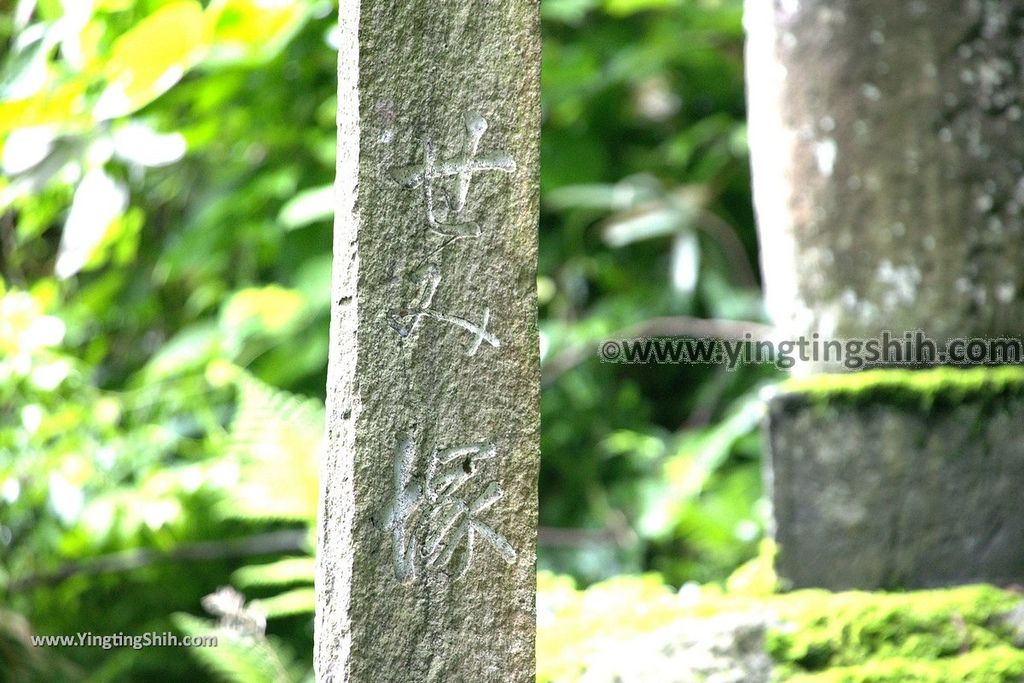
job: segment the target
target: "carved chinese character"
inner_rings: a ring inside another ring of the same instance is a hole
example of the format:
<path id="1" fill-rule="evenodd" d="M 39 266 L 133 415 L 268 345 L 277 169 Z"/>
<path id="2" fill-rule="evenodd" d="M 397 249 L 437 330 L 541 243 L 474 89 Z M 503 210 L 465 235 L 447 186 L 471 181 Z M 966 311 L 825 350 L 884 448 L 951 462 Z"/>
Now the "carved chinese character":
<path id="1" fill-rule="evenodd" d="M 479 155 L 479 144 L 489 125 L 479 113 L 471 112 L 465 116 L 467 136 L 461 155 L 439 161 L 436 148 L 432 140 L 428 138 L 423 142 L 423 164 L 394 168 L 390 174 L 392 178 L 406 188 L 422 187 L 427 222 L 431 230 L 443 236 L 453 239 L 478 236 L 482 233 L 479 224 L 461 216 L 466 206 L 471 183 L 475 174 L 486 172 L 513 173 L 516 168 L 515 162 L 507 153 L 500 151 Z M 448 188 L 441 181 L 450 180 Z"/>
<path id="2" fill-rule="evenodd" d="M 487 330 L 490 319 L 490 309 L 485 307 L 482 313 L 482 321 L 479 325 L 461 317 L 441 312 L 430 307 L 441 279 L 438 267 L 434 264 L 428 264 L 418 270 L 416 276 L 417 285 L 412 300 L 403 310 L 393 311 L 391 324 L 401 337 L 406 338 L 414 333 L 423 317 L 430 318 L 456 326 L 473 334 L 475 338 L 466 354 L 470 356 L 475 355 L 484 341 L 493 347 L 500 347 L 500 340 L 492 333 Z"/>
<path id="3" fill-rule="evenodd" d="M 507 563 L 514 563 L 517 556 L 516 551 L 503 536 L 482 520 L 481 515 L 503 497 L 503 491 L 496 482 L 490 482 L 471 499 L 462 491 L 475 476 L 481 463 L 496 458 L 497 450 L 495 444 L 481 443 L 433 451 L 427 464 L 425 487 L 415 476 L 418 449 L 409 436 L 401 433 L 393 456 L 394 478 L 393 496 L 374 519 L 380 529 L 391 532 L 395 576 L 402 582 L 412 581 L 419 566 L 427 570 L 445 571 L 454 563 L 457 568 L 450 574 L 459 579 L 470 569 L 479 537 L 490 544 Z"/>

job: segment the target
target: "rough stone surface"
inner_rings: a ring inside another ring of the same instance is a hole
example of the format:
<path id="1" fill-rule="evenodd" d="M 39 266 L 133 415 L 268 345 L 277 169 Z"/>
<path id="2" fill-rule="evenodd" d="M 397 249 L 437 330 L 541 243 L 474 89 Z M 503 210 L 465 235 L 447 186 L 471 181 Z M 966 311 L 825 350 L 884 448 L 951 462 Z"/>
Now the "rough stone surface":
<path id="1" fill-rule="evenodd" d="M 342 0 L 339 78 L 339 147 L 328 409 L 328 451 L 322 472 L 315 663 L 319 682 L 527 682 L 534 677 L 536 488 L 539 420 L 535 282 L 539 116 L 539 33 L 537 0 L 454 3 L 426 0 Z"/>
<path id="2" fill-rule="evenodd" d="M 1012 0 L 746 0 L 748 87 L 752 165 L 767 299 L 772 318 L 785 336 L 817 333 L 841 337 L 875 337 L 882 331 L 922 330 L 938 341 L 964 336 L 1017 336 L 1024 325 L 1024 180 L 1024 5 Z"/>
<path id="3" fill-rule="evenodd" d="M 923 402 L 909 401 L 893 393 L 862 396 L 826 396 L 800 391 L 785 392 L 770 400 L 768 415 L 768 485 L 773 501 L 778 575 L 792 587 L 887 589 L 923 587 L 985 581 L 1004 585 L 1024 582 L 1024 517 L 1021 513 L 1021 492 L 1024 488 L 1024 435 L 1019 428 L 1024 402 L 1024 393 L 1018 389 L 995 396 L 961 395 L 946 403 L 934 397 Z"/>
<path id="4" fill-rule="evenodd" d="M 735 615 L 729 614 L 699 619 L 681 619 L 658 630 L 629 639 L 611 642 L 586 663 L 586 669 L 578 679 L 578 683 L 769 683 L 774 663 L 765 650 L 765 619 L 756 615 Z"/>

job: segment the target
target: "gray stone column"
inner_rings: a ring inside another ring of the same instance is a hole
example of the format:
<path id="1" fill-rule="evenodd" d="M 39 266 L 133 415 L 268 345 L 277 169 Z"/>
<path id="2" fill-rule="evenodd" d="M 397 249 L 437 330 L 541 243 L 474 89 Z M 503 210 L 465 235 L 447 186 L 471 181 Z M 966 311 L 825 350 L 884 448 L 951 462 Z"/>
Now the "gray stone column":
<path id="1" fill-rule="evenodd" d="M 920 330 L 939 346 L 956 337 L 1021 337 L 1024 324 L 1024 4 L 1010 0 L 746 0 L 749 124 L 755 200 L 768 308 L 781 338 L 870 339 Z M 927 389 L 931 381 L 952 392 L 931 403 L 893 401 L 891 392 L 866 391 L 855 400 L 834 400 L 827 387 L 869 381 L 821 377 L 825 393 L 790 387 L 769 406 L 767 454 L 779 552 L 777 570 L 791 585 L 868 588 L 1024 579 L 1024 532 L 1019 524 L 1022 442 L 1017 425 L 1023 405 L 1019 393 L 1005 394 L 987 379 L 965 393 L 957 370 L 929 370 L 918 378 L 888 369 L 878 382 Z M 809 362 L 797 367 L 805 374 L 841 369 L 840 365 Z"/>
<path id="2" fill-rule="evenodd" d="M 1024 369 L 1012 367 L 962 371 L 944 368 L 919 371 L 880 370 L 858 375 L 824 376 L 792 383 L 770 403 L 768 465 L 778 547 L 776 570 L 789 587 L 864 588 L 905 589 L 981 581 L 1005 585 L 1024 581 L 1024 517 L 1021 513 L 1024 484 L 1024 432 L 1019 428 L 1024 409 Z"/>
<path id="3" fill-rule="evenodd" d="M 756 203 L 767 300 L 772 317 L 783 335 L 877 336 L 881 330 L 922 330 L 936 339 L 966 335 L 1019 335 L 1024 329 L 1024 87 L 1024 4 L 1008 0 L 746 0 L 749 127 Z"/>
<path id="4" fill-rule="evenodd" d="M 532 682 L 534 675 L 536 498 L 539 380 L 535 290 L 539 115 L 539 26 L 536 0 L 453 3 L 430 0 L 342 0 L 339 81 L 339 146 L 330 365 L 328 384 L 328 448 L 323 470 L 318 556 L 315 664 L 318 680 L 336 682 Z"/>

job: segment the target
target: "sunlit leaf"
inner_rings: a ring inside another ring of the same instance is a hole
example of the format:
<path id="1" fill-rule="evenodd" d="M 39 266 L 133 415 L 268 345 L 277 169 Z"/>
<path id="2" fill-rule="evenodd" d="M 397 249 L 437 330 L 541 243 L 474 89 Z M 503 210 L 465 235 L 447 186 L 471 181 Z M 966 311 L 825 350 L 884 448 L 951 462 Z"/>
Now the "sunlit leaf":
<path id="1" fill-rule="evenodd" d="M 67 126 L 77 121 L 84 112 L 84 102 L 83 98 L 86 88 L 86 83 L 79 80 L 72 80 L 61 83 L 49 85 L 43 90 L 27 98 L 15 100 L 0 101 L 0 135 L 18 128 L 35 127 L 51 125 Z"/>
<path id="2" fill-rule="evenodd" d="M 697 283 L 700 259 L 699 241 L 695 232 L 686 230 L 675 237 L 672 244 L 671 263 L 671 277 L 673 286 L 675 290 L 685 295 L 689 295 L 693 293 Z"/>
<path id="3" fill-rule="evenodd" d="M 93 115 L 96 120 L 103 120 L 127 115 L 141 108 L 161 95 L 181 79 L 185 72 L 201 59 L 209 49 L 209 31 L 202 7 L 194 0 L 180 0 L 163 6 L 116 40 L 113 45 L 111 55 L 104 69 L 108 85 L 94 106 Z"/>
<path id="4" fill-rule="evenodd" d="M 262 60 L 271 58 L 285 45 L 302 25 L 308 13 L 308 3 L 301 0 L 214 0 L 207 11 L 214 28 L 214 42 L 209 58 L 210 62 L 245 60 Z"/>
<path id="5" fill-rule="evenodd" d="M 130 9 L 136 0 L 94 0 L 95 4 L 95 9 L 98 11 L 115 12 Z"/>
<path id="6" fill-rule="evenodd" d="M 625 16 L 639 12 L 649 10 L 654 10 L 670 8 L 682 4 L 681 0 L 605 0 L 605 10 L 610 14 L 614 16 Z"/>
<path id="7" fill-rule="evenodd" d="M 126 188 L 105 173 L 101 167 L 88 172 L 77 188 L 64 228 L 55 267 L 55 273 L 58 278 L 65 279 L 74 275 L 87 265 L 103 243 L 108 231 L 116 219 L 121 216 L 127 205 L 128 195 Z"/>
<path id="8" fill-rule="evenodd" d="M 187 148 L 184 136 L 177 132 L 165 134 L 159 133 L 143 123 L 136 121 L 131 121 L 116 129 L 113 134 L 114 153 L 122 160 L 142 166 L 153 167 L 169 165 L 181 159 L 184 155 Z"/>
<path id="9" fill-rule="evenodd" d="M 90 55 L 88 50 L 94 47 L 93 42 L 97 39 L 96 30 L 101 28 L 99 23 L 91 21 L 95 9 L 93 0 L 62 0 L 64 12 L 59 24 L 59 33 L 61 40 L 61 54 L 64 60 L 76 70 L 80 70 L 85 64 Z"/>
<path id="10" fill-rule="evenodd" d="M 206 621 L 184 613 L 177 613 L 172 616 L 175 626 L 185 634 L 195 638 L 213 636 L 217 637 L 217 647 L 187 647 L 188 652 L 216 675 L 216 679 L 236 683 L 276 683 L 289 680 L 279 652 L 264 638 L 250 638 L 237 636 Z"/>
<path id="11" fill-rule="evenodd" d="M 50 127 L 42 126 L 27 128 L 20 128 L 12 131 L 4 143 L 2 157 L 2 166 L 3 172 L 9 175 L 15 175 L 23 173 L 41 163 L 51 153 L 56 136 L 55 131 Z"/>
<path id="12" fill-rule="evenodd" d="M 71 524 L 76 521 L 84 506 L 84 495 L 81 487 L 70 482 L 60 472 L 51 472 L 48 478 L 49 498 L 49 503 L 55 514 L 66 524 Z"/>
<path id="13" fill-rule="evenodd" d="M 20 33 L 0 75 L 0 99 L 7 100 L 25 99 L 41 91 L 46 84 L 48 75 L 48 63 L 50 56 L 58 42 L 58 32 L 48 25 L 40 23 L 29 27 Z"/>
<path id="14" fill-rule="evenodd" d="M 288 616 L 307 613 L 313 613 L 315 606 L 315 593 L 313 587 L 307 588 L 298 588 L 264 599 L 254 600 L 253 604 L 263 610 L 269 618 Z"/>
<path id="15" fill-rule="evenodd" d="M 604 223 L 603 236 L 606 243 L 614 247 L 620 247 L 635 242 L 671 234 L 686 226 L 686 216 L 672 207 L 659 204 L 650 207 L 645 207 L 617 215 Z"/>
<path id="16" fill-rule="evenodd" d="M 66 201 L 62 184 L 77 180 L 81 172 L 80 160 L 84 151 L 81 139 L 73 137 L 57 139 L 51 152 L 39 163 L 16 175 L 0 178 L 0 213 L 22 199 L 37 200 L 36 211 L 23 213 L 16 227 L 19 238 L 26 239 L 36 236 L 49 229 L 56 217 L 66 211 Z M 49 187 L 61 185 L 61 198 L 51 203 L 38 202 L 38 196 Z M 65 192 L 70 196 L 70 189 Z"/>
<path id="17" fill-rule="evenodd" d="M 236 571 L 233 575 L 233 582 L 242 587 L 284 585 L 292 583 L 312 583 L 315 575 L 315 559 L 311 557 L 294 557 L 280 560 L 271 563 L 244 567 Z"/>
<path id="18" fill-rule="evenodd" d="M 333 185 L 328 185 L 305 190 L 298 194 L 283 206 L 279 215 L 279 220 L 289 229 L 299 228 L 319 221 L 330 220 L 334 213 L 334 190 Z"/>
<path id="19" fill-rule="evenodd" d="M 634 208 L 640 204 L 654 200 L 662 193 L 662 187 L 657 179 L 645 174 L 638 174 L 623 179 L 615 184 L 583 184 L 567 185 L 553 189 L 545 194 L 545 202 L 553 209 L 580 208 L 589 208 L 619 211 Z"/>
<path id="20" fill-rule="evenodd" d="M 244 337 L 254 333 L 278 334 L 286 330 L 297 321 L 304 308 L 305 300 L 298 292 L 275 285 L 259 288 L 246 288 L 233 295 L 225 304 L 222 310 L 221 321 L 224 328 L 228 333 L 240 337 Z"/>
<path id="21" fill-rule="evenodd" d="M 680 451 L 666 467 L 666 473 L 679 495 L 690 498 L 701 491 L 712 473 L 725 461 L 733 445 L 741 438 L 756 428 L 763 418 L 765 406 L 763 401 L 758 398 L 746 398 L 729 417 L 700 434 L 690 441 L 686 441 Z"/>
<path id="22" fill-rule="evenodd" d="M 318 496 L 318 471 L 324 425 L 323 404 L 272 388 L 252 377 L 243 377 L 239 382 L 241 401 L 231 428 L 229 452 L 242 462 L 241 483 L 231 489 L 229 497 L 220 508 L 225 517 L 249 519 L 274 519 L 310 522 L 316 518 L 316 503 Z"/>
<path id="23" fill-rule="evenodd" d="M 567 185 L 552 190 L 545 195 L 545 199 L 548 206 L 553 209 L 579 208 L 614 209 L 624 208 L 616 197 L 616 186 L 612 184 L 586 184 L 584 185 Z"/>
<path id="24" fill-rule="evenodd" d="M 707 429 L 686 434 L 680 440 L 675 453 L 666 460 L 663 470 L 664 478 L 659 481 L 643 514 L 638 521 L 638 528 L 648 537 L 662 537 L 669 533 L 698 495 L 702 493 L 709 479 L 725 462 L 736 442 L 756 428 L 764 415 L 764 402 L 756 398 L 749 398 L 743 400 L 733 413 L 723 421 Z"/>
<path id="25" fill-rule="evenodd" d="M 583 19 L 586 14 L 599 4 L 599 0 L 548 0 L 541 4 L 541 13 L 543 18 L 547 20 L 559 21 L 565 23 L 576 23 Z"/>
<path id="26" fill-rule="evenodd" d="M 181 372 L 205 366 L 218 352 L 221 336 L 218 326 L 211 322 L 203 322 L 184 328 L 162 346 L 158 352 L 151 358 L 145 369 L 144 380 L 149 384 Z"/>

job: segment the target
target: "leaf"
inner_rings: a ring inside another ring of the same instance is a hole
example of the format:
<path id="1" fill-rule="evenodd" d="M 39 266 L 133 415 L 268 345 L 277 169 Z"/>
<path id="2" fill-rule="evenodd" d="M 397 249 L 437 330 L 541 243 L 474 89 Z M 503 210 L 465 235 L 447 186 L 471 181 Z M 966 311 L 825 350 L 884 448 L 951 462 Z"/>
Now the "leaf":
<path id="1" fill-rule="evenodd" d="M 298 269 L 293 280 L 293 289 L 302 295 L 310 313 L 329 314 L 331 300 L 330 295 L 333 264 L 333 256 L 330 252 L 309 257 Z"/>
<path id="2" fill-rule="evenodd" d="M 98 121 L 124 116 L 140 109 L 164 93 L 182 78 L 185 73 L 204 56 L 209 47 L 209 27 L 200 4 L 194 0 L 180 0 L 161 7 L 115 41 L 104 70 L 108 85 L 94 106 L 93 116 Z"/>
<path id="3" fill-rule="evenodd" d="M 714 426 L 699 432 L 685 434 L 678 445 L 676 453 L 668 458 L 663 467 L 664 476 L 638 523 L 638 527 L 646 537 L 659 538 L 669 533 L 686 508 L 702 493 L 710 477 L 726 461 L 735 443 L 756 428 L 764 415 L 764 402 L 755 395 L 744 399 L 729 417 Z"/>
<path id="4" fill-rule="evenodd" d="M 673 240 L 671 258 L 671 276 L 673 287 L 679 292 L 687 296 L 692 294 L 697 284 L 700 260 L 699 241 L 695 232 L 691 231 L 686 231 L 681 233 Z"/>
<path id="5" fill-rule="evenodd" d="M 136 121 L 130 121 L 114 130 L 113 136 L 114 154 L 124 161 L 147 167 L 156 167 L 169 165 L 181 159 L 185 154 L 187 147 L 184 136 L 177 132 L 165 134 L 156 132 L 146 124 Z"/>
<path id="6" fill-rule="evenodd" d="M 40 23 L 27 28 L 18 35 L 14 48 L 8 56 L 6 63 L 0 75 L 0 99 L 7 100 L 25 99 L 39 93 L 46 84 L 49 73 L 49 61 L 53 48 L 57 45 L 60 32 L 45 24 Z"/>
<path id="7" fill-rule="evenodd" d="M 246 566 L 236 571 L 232 576 L 233 582 L 242 587 L 284 585 L 292 583 L 313 583 L 315 576 L 315 559 L 311 557 L 295 557 L 280 560 L 266 564 Z"/>
<path id="8" fill-rule="evenodd" d="M 637 174 L 623 179 L 616 184 L 582 184 L 568 185 L 554 189 L 546 193 L 544 198 L 547 205 L 554 209 L 579 208 L 589 208 L 611 210 L 624 210 L 633 208 L 644 202 L 650 202 L 659 197 L 662 191 L 660 183 L 657 179 L 645 174 Z"/>
<path id="9" fill-rule="evenodd" d="M 224 305 L 221 312 L 221 324 L 227 336 L 240 340 L 244 339 L 253 334 L 279 335 L 288 332 L 299 321 L 305 306 L 305 300 L 301 294 L 293 290 L 274 284 L 264 287 L 252 287 L 243 289 L 233 294 Z"/>
<path id="10" fill-rule="evenodd" d="M 143 385 L 153 384 L 174 375 L 204 367 L 213 358 L 217 356 L 221 335 L 217 325 L 211 322 L 199 322 L 184 328 L 166 342 L 148 362 L 140 379 Z"/>
<path id="11" fill-rule="evenodd" d="M 660 204 L 641 208 L 618 215 L 604 222 L 603 237 L 608 246 L 619 247 L 635 242 L 672 234 L 687 224 L 685 215 L 676 208 Z"/>
<path id="12" fill-rule="evenodd" d="M 301 0 L 214 0 L 207 11 L 210 22 L 214 28 L 212 49 L 208 59 L 212 63 L 234 61 L 263 61 L 273 58 L 303 25 L 308 13 L 308 3 Z"/>
<path id="13" fill-rule="evenodd" d="M 239 637 L 225 630 L 216 628 L 206 621 L 184 613 L 175 613 L 172 618 L 177 628 L 186 635 L 194 637 L 213 636 L 217 638 L 217 647 L 191 647 L 186 650 L 220 678 L 235 683 L 281 683 L 285 681 L 281 654 L 265 638 L 249 638 Z"/>
<path id="14" fill-rule="evenodd" d="M 262 609 L 269 618 L 289 616 L 300 614 L 313 613 L 315 608 L 315 591 L 313 587 L 295 589 L 264 599 L 255 600 L 251 603 Z"/>
<path id="15" fill-rule="evenodd" d="M 84 111 L 84 95 L 86 88 L 86 82 L 79 80 L 70 80 L 62 83 L 52 83 L 41 91 L 27 98 L 16 100 L 0 101 L 0 135 L 19 128 L 50 126 L 71 127 Z"/>
<path id="16" fill-rule="evenodd" d="M 725 460 L 734 444 L 742 437 L 748 434 L 758 426 L 764 415 L 765 403 L 755 395 L 744 399 L 729 417 L 699 435 L 695 441 L 678 456 L 676 462 L 682 464 L 683 460 L 689 461 L 692 465 L 681 467 L 668 467 L 668 476 L 673 479 L 673 474 L 682 476 L 676 478 L 676 485 L 679 493 L 688 497 L 700 493 L 709 477 Z"/>
<path id="17" fill-rule="evenodd" d="M 551 208 L 556 210 L 577 207 L 581 208 L 612 209 L 622 208 L 616 196 L 616 185 L 610 184 L 582 184 L 578 185 L 568 185 L 554 189 L 544 195 L 545 203 Z"/>
<path id="18" fill-rule="evenodd" d="M 610 15 L 618 17 L 623 17 L 643 11 L 668 9 L 679 6 L 681 4 L 680 0 L 605 0 L 605 9 Z"/>
<path id="19" fill-rule="evenodd" d="M 254 520 L 273 519 L 311 523 L 316 519 L 319 490 L 319 460 L 324 428 L 324 411 L 321 403 L 272 388 L 250 376 L 244 374 L 239 381 L 240 403 L 230 431 L 228 453 L 242 461 L 242 472 L 239 484 L 231 489 L 229 496 L 218 508 L 224 517 Z"/>
<path id="20" fill-rule="evenodd" d="M 334 214 L 334 202 L 335 196 L 333 184 L 305 190 L 296 195 L 282 207 L 278 219 L 287 229 L 291 230 L 318 222 L 332 219 Z"/>
<path id="21" fill-rule="evenodd" d="M 543 19 L 550 21 L 558 21 L 569 24 L 577 24 L 584 18 L 589 11 L 599 4 L 599 0 L 546 0 L 541 6 L 541 14 Z"/>
<path id="22" fill-rule="evenodd" d="M 10 176 L 21 174 L 35 167 L 48 157 L 52 151 L 56 137 L 55 131 L 49 127 L 41 126 L 28 128 L 19 128 L 11 132 L 3 145 L 2 160 L 0 164 L 4 173 Z"/>
<path id="23" fill-rule="evenodd" d="M 101 167 L 87 172 L 75 192 L 71 207 L 64 227 L 55 267 L 55 275 L 62 280 L 74 275 L 88 265 L 103 244 L 108 232 L 115 220 L 121 216 L 127 206 L 128 196 L 126 188 L 106 174 Z"/>

